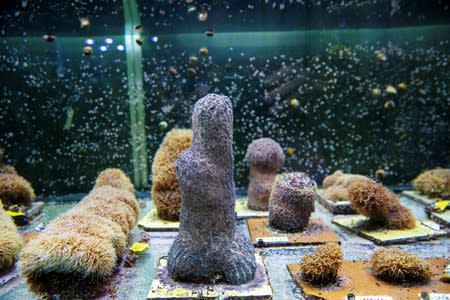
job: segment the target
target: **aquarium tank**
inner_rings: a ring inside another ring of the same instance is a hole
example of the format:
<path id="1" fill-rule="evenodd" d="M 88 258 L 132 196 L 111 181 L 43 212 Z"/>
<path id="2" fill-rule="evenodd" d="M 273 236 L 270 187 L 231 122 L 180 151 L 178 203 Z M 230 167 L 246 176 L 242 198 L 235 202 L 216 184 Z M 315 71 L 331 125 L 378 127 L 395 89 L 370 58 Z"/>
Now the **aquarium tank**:
<path id="1" fill-rule="evenodd" d="M 236 299 L 352 299 L 356 296 L 383 294 L 379 299 L 437 299 L 433 293 L 448 293 L 450 278 L 450 0 L 78 0 L 2 0 L 0 10 L 0 299 Z"/>
<path id="2" fill-rule="evenodd" d="M 22 0 L 1 3 L 1 46 L 0 145 L 5 149 L 5 161 L 13 165 L 32 183 L 37 193 L 44 195 L 87 192 L 100 170 L 113 165 L 125 170 L 139 190 L 148 190 L 151 183 L 150 172 L 153 157 L 166 132 L 173 128 L 189 128 L 192 108 L 195 101 L 208 93 L 224 94 L 232 98 L 234 113 L 235 182 L 239 188 L 248 185 L 248 168 L 244 160 L 246 147 L 256 138 L 271 137 L 281 145 L 287 156 L 283 171 L 303 170 L 320 182 L 325 175 L 337 169 L 372 176 L 379 170 L 384 172 L 384 181 L 389 184 L 407 184 L 422 170 L 438 166 L 445 167 L 450 163 L 449 94 L 450 17 L 448 1 L 357 0 L 209 1 L 188 0 L 143 1 L 139 0 L 85 1 L 58 1 Z"/>

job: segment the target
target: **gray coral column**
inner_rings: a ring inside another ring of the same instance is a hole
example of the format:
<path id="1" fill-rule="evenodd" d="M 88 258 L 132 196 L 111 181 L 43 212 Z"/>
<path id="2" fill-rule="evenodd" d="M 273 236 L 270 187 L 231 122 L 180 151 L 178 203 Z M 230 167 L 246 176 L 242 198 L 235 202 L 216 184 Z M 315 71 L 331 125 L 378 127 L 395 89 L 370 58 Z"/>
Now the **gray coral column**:
<path id="1" fill-rule="evenodd" d="M 209 94 L 195 104 L 192 119 L 193 141 L 190 148 L 180 154 L 176 162 L 176 166 L 181 194 L 180 227 L 179 234 L 175 240 L 169 252 L 168 263 L 169 271 L 172 277 L 179 280 L 209 283 L 222 280 L 232 284 L 241 284 L 253 279 L 256 267 L 253 245 L 248 238 L 236 230 L 234 209 L 235 203 L 233 176 L 233 154 L 232 150 L 233 118 L 231 102 L 228 97 L 213 94 Z"/>
<path id="2" fill-rule="evenodd" d="M 135 26 L 141 23 L 135 0 L 123 0 L 125 23 L 125 38 L 127 66 L 128 88 L 131 137 L 133 169 L 133 180 L 136 188 L 148 187 L 147 149 L 146 145 L 145 122 L 144 92 L 143 87 L 142 51 L 140 46 L 135 42 L 139 35 L 135 30 Z"/>

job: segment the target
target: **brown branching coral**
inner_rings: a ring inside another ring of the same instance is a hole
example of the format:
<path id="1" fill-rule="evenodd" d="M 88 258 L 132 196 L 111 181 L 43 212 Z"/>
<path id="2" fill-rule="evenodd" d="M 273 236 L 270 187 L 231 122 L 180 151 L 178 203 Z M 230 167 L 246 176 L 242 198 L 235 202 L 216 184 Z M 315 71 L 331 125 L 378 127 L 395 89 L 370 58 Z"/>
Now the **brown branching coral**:
<path id="1" fill-rule="evenodd" d="M 30 241 L 20 254 L 20 265 L 22 273 L 26 278 L 31 290 L 39 295 L 59 294 L 63 298 L 93 297 L 105 280 L 111 276 L 125 251 L 130 230 L 134 226 L 139 214 L 139 205 L 134 195 L 130 190 L 129 179 L 120 176 L 112 180 L 106 179 L 105 173 L 101 173 L 102 179 L 96 182 L 103 182 L 100 187 L 98 185 L 76 206 L 50 223 L 36 238 Z M 87 291 L 89 295 L 78 295 Z M 111 185 L 104 183 L 109 181 Z M 111 172 L 118 174 L 115 170 Z"/>
<path id="2" fill-rule="evenodd" d="M 437 168 L 435 169 L 429 170 L 422 173 L 413 180 L 413 184 L 416 190 L 425 195 L 432 197 L 440 197 L 450 194 L 450 169 Z"/>
<path id="3" fill-rule="evenodd" d="M 374 275 L 387 281 L 398 282 L 416 282 L 429 280 L 432 274 L 430 266 L 426 262 L 415 255 L 398 249 L 393 249 L 381 248 L 373 253 L 370 261 Z"/>
<path id="4" fill-rule="evenodd" d="M 0 272 L 10 268 L 13 266 L 18 256 L 19 252 L 23 245 L 23 239 L 18 230 L 11 217 L 5 213 L 1 200 L 0 201 Z"/>
<path id="5" fill-rule="evenodd" d="M 381 223 L 388 228 L 393 229 L 410 229 L 415 227 L 416 222 L 415 218 L 410 209 L 403 207 L 394 193 L 389 190 L 380 184 L 372 180 L 366 180 L 364 181 L 357 181 L 351 184 L 348 190 L 350 200 L 354 208 L 360 213 L 368 217 L 373 221 Z"/>
<path id="6" fill-rule="evenodd" d="M 292 232 L 304 230 L 308 225 L 311 214 L 314 210 L 314 202 L 317 196 L 316 191 L 316 184 L 307 174 L 298 172 L 292 173 L 285 173 L 278 175 L 273 186 L 269 201 L 269 220 L 270 226 L 280 230 Z"/>
<path id="7" fill-rule="evenodd" d="M 324 198 L 335 201 L 340 201 L 349 200 L 348 191 L 348 187 L 354 182 L 359 181 L 370 180 L 370 178 L 361 175 L 353 174 L 345 174 L 340 171 L 335 171 L 333 174 L 326 177 L 325 178 L 322 185 L 325 189 L 323 193 Z"/>
<path id="8" fill-rule="evenodd" d="M 179 153 L 187 149 L 192 144 L 192 130 L 186 129 L 173 129 L 167 133 L 155 155 L 152 167 L 152 198 L 156 206 L 158 215 L 161 219 L 177 221 L 179 218 L 179 213 L 181 198 L 178 181 L 175 168 L 175 162 Z"/>
<path id="9" fill-rule="evenodd" d="M 25 207 L 30 207 L 35 198 L 35 194 L 33 189 L 30 183 L 24 178 L 16 174 L 2 173 L 0 176 L 0 199 L 2 199 L 5 209 L 9 209 L 10 206 L 17 205 Z"/>
<path id="10" fill-rule="evenodd" d="M 110 186 L 112 187 L 126 190 L 134 194 L 134 187 L 131 181 L 127 175 L 121 170 L 117 168 L 108 168 L 101 172 L 98 176 L 95 183 L 94 189 L 105 186 Z"/>
<path id="11" fill-rule="evenodd" d="M 279 144 L 275 141 L 269 138 L 261 138 L 254 141 L 248 146 L 245 158 L 250 168 L 250 181 L 248 189 L 248 207 L 255 210 L 268 210 L 268 203 L 272 186 L 276 176 L 276 172 L 281 168 L 284 162 L 285 158 L 284 154 Z"/>
<path id="12" fill-rule="evenodd" d="M 311 283 L 323 285 L 336 282 L 338 278 L 338 274 L 343 262 L 343 254 L 339 245 L 335 243 L 329 243 L 318 247 L 317 247 L 316 251 L 305 255 L 300 262 L 300 270 L 305 281 L 311 282 Z"/>

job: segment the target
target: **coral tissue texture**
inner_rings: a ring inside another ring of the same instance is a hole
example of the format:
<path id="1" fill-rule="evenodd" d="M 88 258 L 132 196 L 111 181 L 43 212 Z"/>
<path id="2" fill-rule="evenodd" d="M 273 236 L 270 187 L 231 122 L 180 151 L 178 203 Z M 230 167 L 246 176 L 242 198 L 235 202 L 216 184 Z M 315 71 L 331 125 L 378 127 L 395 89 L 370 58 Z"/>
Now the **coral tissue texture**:
<path id="1" fill-rule="evenodd" d="M 4 209 L 9 210 L 11 206 L 17 207 L 17 206 L 23 210 L 30 207 L 35 197 L 34 191 L 30 183 L 24 178 L 18 175 L 14 167 L 3 163 L 4 150 L 0 146 L 0 198 L 3 203 Z"/>
<path id="2" fill-rule="evenodd" d="M 349 194 L 349 197 L 353 207 L 360 213 L 368 217 L 373 221 L 391 229 L 410 229 L 415 227 L 416 223 L 415 218 L 410 209 L 404 207 L 400 203 L 396 195 L 392 192 L 380 184 L 372 180 L 367 181 L 357 181 L 351 184 L 348 190 Z"/>
<path id="3" fill-rule="evenodd" d="M 175 163 L 179 153 L 187 149 L 192 144 L 192 130 L 188 129 L 173 129 L 167 133 L 154 157 L 152 168 L 152 198 L 156 206 L 158 215 L 161 219 L 173 221 L 178 221 L 181 200 L 181 196 L 175 167 Z"/>
<path id="4" fill-rule="evenodd" d="M 20 266 L 22 274 L 26 277 L 32 291 L 42 296 L 57 294 L 61 297 L 67 299 L 83 297 L 94 297 L 106 279 L 111 276 L 126 249 L 129 232 L 136 222 L 139 214 L 139 205 L 133 193 L 130 192 L 130 182 L 128 177 L 119 170 L 115 169 L 107 169 L 98 176 L 97 185 L 77 206 L 53 220 L 39 235 L 25 246 L 20 255 Z M 104 183 L 110 179 L 113 186 Z M 81 296 L 79 293 L 89 293 Z M 103 182 L 98 186 L 99 181 Z"/>
<path id="5" fill-rule="evenodd" d="M 33 189 L 30 183 L 24 178 L 16 174 L 10 173 L 0 173 L 0 198 L 3 202 L 4 208 L 8 210 L 12 206 L 16 205 L 22 207 L 27 208 L 31 207 L 32 203 L 35 198 L 35 194 Z"/>
<path id="6" fill-rule="evenodd" d="M 307 174 L 299 172 L 293 173 L 285 173 L 278 175 L 273 186 L 269 201 L 269 220 L 270 226 L 280 230 L 292 232 L 304 230 L 308 225 L 311 214 L 314 210 L 314 202 L 317 196 L 316 192 L 317 186 L 315 182 Z"/>
<path id="7" fill-rule="evenodd" d="M 0 272 L 1 272 L 10 268 L 13 266 L 18 256 L 20 250 L 23 246 L 23 241 L 22 237 L 19 232 L 11 217 L 3 210 L 3 205 L 0 199 Z"/>
<path id="8" fill-rule="evenodd" d="M 249 239 L 236 230 L 234 207 L 235 201 L 233 175 L 232 126 L 233 122 L 232 105 L 228 97 L 215 94 L 208 94 L 196 103 L 193 111 L 192 122 L 193 138 L 192 145 L 178 156 L 176 167 L 182 199 L 180 213 L 180 225 L 179 234 L 170 248 L 168 259 L 168 266 L 170 274 L 173 278 L 178 280 L 208 283 L 222 281 L 232 284 L 242 284 L 253 279 L 256 267 L 254 249 Z"/>
<path id="9" fill-rule="evenodd" d="M 134 187 L 131 181 L 127 175 L 121 170 L 116 168 L 108 168 L 99 174 L 96 180 L 94 188 L 98 188 L 104 186 L 109 186 L 121 189 L 124 189 L 134 194 Z"/>
<path id="10" fill-rule="evenodd" d="M 285 157 L 279 144 L 271 138 L 261 138 L 254 141 L 248 146 L 245 158 L 250 168 L 250 180 L 248 190 L 248 207 L 255 210 L 268 210 L 268 203 L 272 187 L 276 176 L 276 172 L 282 167 Z"/>
<path id="11" fill-rule="evenodd" d="M 338 274 L 343 262 L 343 254 L 339 245 L 335 243 L 330 243 L 317 247 L 316 252 L 310 253 L 305 255 L 300 262 L 300 268 L 301 274 L 304 280 L 317 284 L 327 284 L 336 282 L 338 278 Z"/>
<path id="12" fill-rule="evenodd" d="M 323 193 L 323 197 L 330 200 L 337 201 L 349 201 L 348 188 L 353 182 L 360 181 L 370 180 L 370 178 L 361 175 L 353 174 L 345 174 L 338 170 L 324 179 L 322 185 L 324 189 Z"/>
<path id="13" fill-rule="evenodd" d="M 435 169 L 429 170 L 422 173 L 413 180 L 413 184 L 416 190 L 425 195 L 432 197 L 442 197 L 450 195 L 450 169 L 437 168 Z"/>
<path id="14" fill-rule="evenodd" d="M 373 273 L 376 276 L 387 281 L 396 282 L 417 282 L 429 280 L 432 274 L 430 267 L 425 260 L 421 259 L 415 255 L 398 249 L 391 249 L 381 248 L 373 253 L 370 261 Z"/>

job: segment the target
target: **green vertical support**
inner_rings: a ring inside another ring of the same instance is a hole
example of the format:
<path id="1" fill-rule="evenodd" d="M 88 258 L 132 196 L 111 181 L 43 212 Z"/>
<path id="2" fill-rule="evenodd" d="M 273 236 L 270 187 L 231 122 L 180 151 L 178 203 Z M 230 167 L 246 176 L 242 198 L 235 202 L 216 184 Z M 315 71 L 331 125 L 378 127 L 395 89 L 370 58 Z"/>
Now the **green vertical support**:
<path id="1" fill-rule="evenodd" d="M 135 42 L 139 35 L 135 30 L 135 26 L 140 24 L 140 18 L 137 9 L 136 0 L 123 0 L 125 24 L 125 38 L 126 52 L 127 68 L 128 86 L 131 136 L 133 171 L 133 178 L 134 183 L 137 188 L 144 188 L 148 186 L 147 148 L 146 145 L 145 122 L 145 111 L 144 100 L 143 79 L 142 56 L 141 47 Z"/>

